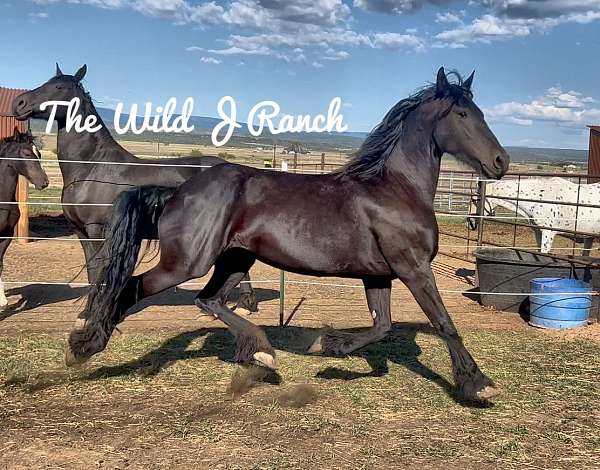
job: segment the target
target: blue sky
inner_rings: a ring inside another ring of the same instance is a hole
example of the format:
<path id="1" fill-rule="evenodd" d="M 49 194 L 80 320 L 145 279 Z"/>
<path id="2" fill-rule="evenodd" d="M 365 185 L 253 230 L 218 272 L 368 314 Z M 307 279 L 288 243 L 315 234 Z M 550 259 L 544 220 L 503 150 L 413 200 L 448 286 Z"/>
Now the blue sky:
<path id="1" fill-rule="evenodd" d="M 332 96 L 343 97 L 345 121 L 353 131 L 369 131 L 395 102 L 434 79 L 437 68 L 442 65 L 467 74 L 476 69 L 475 100 L 485 110 L 488 121 L 503 144 L 548 147 L 587 148 L 587 124 L 600 124 L 600 0 L 226 0 L 0 0 L 0 85 L 23 88 L 36 87 L 51 77 L 57 60 L 65 73 L 73 73 L 84 62 L 89 66 L 85 85 L 100 104 L 112 108 L 117 101 L 162 104 L 170 97 L 195 97 L 195 114 L 216 116 L 216 104 L 223 94 L 237 98 L 241 121 L 256 101 L 277 100 L 285 113 L 324 113 Z"/>

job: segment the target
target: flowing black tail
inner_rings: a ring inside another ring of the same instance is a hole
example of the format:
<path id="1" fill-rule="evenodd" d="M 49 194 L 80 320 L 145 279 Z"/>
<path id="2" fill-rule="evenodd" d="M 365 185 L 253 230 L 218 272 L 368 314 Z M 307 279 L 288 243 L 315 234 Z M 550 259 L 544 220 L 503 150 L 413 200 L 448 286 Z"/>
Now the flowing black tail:
<path id="1" fill-rule="evenodd" d="M 105 227 L 105 240 L 94 261 L 100 264 L 101 270 L 95 284 L 90 288 L 85 309 L 80 315 L 74 328 L 70 334 L 66 360 L 68 365 L 72 365 L 83 362 L 104 349 L 115 327 L 119 322 L 124 311 L 135 303 L 138 288 L 130 282 L 137 264 L 143 239 L 157 239 L 158 220 L 167 202 L 177 189 L 157 186 L 144 186 L 123 192 L 115 200 L 111 215 Z"/>

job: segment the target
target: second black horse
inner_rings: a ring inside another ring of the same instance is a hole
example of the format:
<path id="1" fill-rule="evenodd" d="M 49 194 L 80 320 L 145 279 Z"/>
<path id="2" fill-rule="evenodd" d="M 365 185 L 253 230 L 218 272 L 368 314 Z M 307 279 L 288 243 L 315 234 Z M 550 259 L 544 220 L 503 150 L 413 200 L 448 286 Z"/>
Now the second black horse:
<path id="1" fill-rule="evenodd" d="M 62 198 L 64 216 L 74 225 L 85 255 L 89 282 L 97 282 L 99 263 L 95 256 L 101 245 L 105 225 L 111 211 L 111 205 L 121 192 L 141 185 L 156 185 L 168 188 L 175 188 L 195 174 L 215 165 L 226 163 L 223 159 L 211 156 L 158 159 L 142 159 L 133 155 L 115 141 L 96 110 L 91 97 L 85 90 L 81 83 L 87 72 L 87 66 L 82 66 L 73 76 L 64 74 L 57 65 L 55 76 L 39 87 L 16 97 L 13 104 L 14 115 L 21 120 L 32 118 L 49 120 L 50 109 L 41 110 L 39 106 L 48 101 L 71 101 L 74 97 L 80 100 L 79 116 L 84 120 L 89 116 L 95 116 L 103 128 L 94 133 L 78 132 L 66 128 L 67 107 L 59 107 L 55 116 L 58 127 L 58 155 L 64 184 Z M 151 217 L 139 217 L 139 227 L 144 238 L 151 239 L 156 237 L 158 215 L 173 191 L 166 190 L 158 199 L 151 201 L 158 209 Z M 258 310 L 256 296 L 246 275 L 240 287 L 240 296 L 236 305 L 253 313 Z"/>

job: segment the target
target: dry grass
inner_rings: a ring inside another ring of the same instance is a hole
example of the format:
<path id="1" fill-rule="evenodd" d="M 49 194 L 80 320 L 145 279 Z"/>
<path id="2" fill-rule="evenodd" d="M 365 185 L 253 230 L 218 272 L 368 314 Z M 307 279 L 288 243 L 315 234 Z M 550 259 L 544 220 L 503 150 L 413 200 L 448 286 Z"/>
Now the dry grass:
<path id="1" fill-rule="evenodd" d="M 592 468 L 600 459 L 599 402 L 600 344 L 578 340 L 567 342 L 526 332 L 494 331 L 469 331 L 464 338 L 485 371 L 499 383 L 503 393 L 490 408 L 470 407 L 453 399 L 449 360 L 444 345 L 419 323 L 396 329 L 389 341 L 368 348 L 353 358 L 306 357 L 292 352 L 302 348 L 297 339 L 315 333 L 305 328 L 267 329 L 280 354 L 280 376 L 259 377 L 251 371 L 253 386 L 236 399 L 231 393 L 232 377 L 240 379 L 232 360 L 232 339 L 220 329 L 204 329 L 171 336 L 167 334 L 124 335 L 113 340 L 107 352 L 83 371 L 65 370 L 62 361 L 64 340 L 48 335 L 0 337 L 0 465 L 13 468 L 20 466 L 170 468 L 198 467 L 205 468 L 383 468 L 418 465 L 432 468 L 454 466 L 464 468 Z"/>

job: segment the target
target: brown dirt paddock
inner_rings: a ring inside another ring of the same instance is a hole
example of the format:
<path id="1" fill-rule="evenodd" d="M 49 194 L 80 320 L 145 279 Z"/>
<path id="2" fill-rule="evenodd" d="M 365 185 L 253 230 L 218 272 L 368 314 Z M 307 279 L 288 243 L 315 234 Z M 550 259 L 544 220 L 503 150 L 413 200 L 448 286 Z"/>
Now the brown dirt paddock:
<path id="1" fill-rule="evenodd" d="M 600 391 L 600 327 L 596 324 L 578 332 L 550 333 L 529 328 L 518 315 L 486 310 L 460 294 L 444 294 L 445 301 L 467 344 L 485 372 L 497 382 L 503 392 L 490 408 L 474 407 L 454 400 L 448 354 L 405 289 L 398 284 L 393 291 L 394 331 L 387 340 L 347 358 L 308 357 L 302 354 L 323 323 L 347 329 L 370 324 L 362 289 L 290 284 L 286 291 L 285 315 L 295 312 L 288 328 L 278 328 L 278 283 L 257 283 L 262 310 L 251 319 L 265 327 L 278 352 L 280 376 L 266 376 L 256 384 L 256 371 L 241 372 L 232 362 L 233 342 L 220 323 L 205 317 L 191 304 L 195 292 L 185 287 L 157 297 L 147 309 L 125 321 L 105 352 L 84 369 L 71 371 L 63 366 L 64 339 L 81 305 L 76 302 L 84 288 L 28 285 L 12 290 L 12 306 L 0 316 L 0 468 L 397 468 L 419 465 L 425 468 L 600 468 Z M 62 281 L 73 278 L 84 264 L 80 246 L 72 242 L 38 242 L 25 245 L 13 244 L 6 259 L 5 280 Z M 473 266 L 441 256 L 434 262 L 440 289 L 467 290 Z M 259 264 L 252 271 L 254 280 L 279 280 L 279 271 Z M 40 234 L 49 225 L 68 235 L 68 227 L 39 219 L 32 225 Z M 351 284 L 348 280 L 324 279 L 320 282 Z M 287 274 L 287 280 L 319 281 Z"/>

